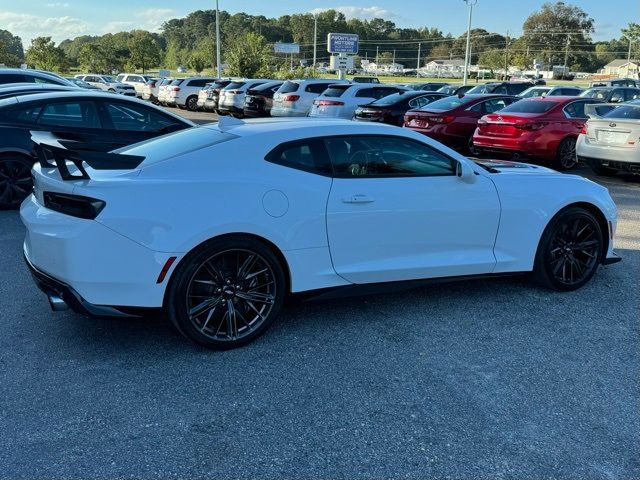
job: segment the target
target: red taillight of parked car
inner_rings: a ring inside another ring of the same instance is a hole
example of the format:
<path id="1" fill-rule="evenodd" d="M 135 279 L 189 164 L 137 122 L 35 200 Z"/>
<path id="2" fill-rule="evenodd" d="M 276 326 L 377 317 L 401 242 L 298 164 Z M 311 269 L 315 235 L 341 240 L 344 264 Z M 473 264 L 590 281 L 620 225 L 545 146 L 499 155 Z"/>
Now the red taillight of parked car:
<path id="1" fill-rule="evenodd" d="M 427 121 L 435 123 L 447 124 L 452 122 L 455 120 L 455 116 L 449 115 L 447 116 L 440 116 L 428 117 Z"/>
<path id="2" fill-rule="evenodd" d="M 586 125 L 583 125 L 581 129 L 580 134 L 584 134 L 585 136 L 587 133 L 587 129 Z"/>
<path id="3" fill-rule="evenodd" d="M 239 94 L 243 93 L 242 90 L 229 90 L 228 93 L 233 94 Z"/>
<path id="4" fill-rule="evenodd" d="M 151 87 L 149 88 L 154 88 L 156 87 L 156 83 L 154 82 L 152 82 L 149 86 Z"/>
<path id="5" fill-rule="evenodd" d="M 343 106 L 344 102 L 329 100 L 316 100 L 315 99 L 314 104 L 318 106 Z"/>
<path id="6" fill-rule="evenodd" d="M 172 87 L 172 91 L 177 92 L 181 91 L 180 90 L 180 87 L 174 86 L 176 87 Z"/>
<path id="7" fill-rule="evenodd" d="M 542 128 L 547 124 L 543 122 L 533 122 L 523 121 L 521 122 L 515 122 L 513 126 L 518 129 L 531 131 L 538 130 Z"/>
<path id="8" fill-rule="evenodd" d="M 300 96 L 298 95 L 285 95 L 287 96 L 283 97 L 283 101 L 288 102 L 293 102 L 299 100 Z"/>

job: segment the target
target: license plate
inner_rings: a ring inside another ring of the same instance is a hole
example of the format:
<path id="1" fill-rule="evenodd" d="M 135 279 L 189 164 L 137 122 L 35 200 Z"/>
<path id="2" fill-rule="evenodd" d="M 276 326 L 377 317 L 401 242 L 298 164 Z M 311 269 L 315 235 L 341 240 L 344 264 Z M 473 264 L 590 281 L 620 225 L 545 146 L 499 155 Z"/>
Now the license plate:
<path id="1" fill-rule="evenodd" d="M 414 119 L 413 118 L 410 122 L 410 125 L 413 126 L 422 128 L 426 128 L 428 126 L 428 122 L 424 120 Z"/>
<path id="2" fill-rule="evenodd" d="M 597 140 L 606 143 L 623 143 L 626 141 L 627 133 L 604 130 L 599 130 L 597 133 Z"/>

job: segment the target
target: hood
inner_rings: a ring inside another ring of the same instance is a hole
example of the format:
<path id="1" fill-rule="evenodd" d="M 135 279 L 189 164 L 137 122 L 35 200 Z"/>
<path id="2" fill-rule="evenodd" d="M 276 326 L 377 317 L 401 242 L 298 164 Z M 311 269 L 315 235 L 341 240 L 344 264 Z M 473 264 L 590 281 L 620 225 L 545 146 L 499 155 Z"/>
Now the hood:
<path id="1" fill-rule="evenodd" d="M 565 175 L 561 173 L 549 168 L 537 165 L 519 162 L 488 159 L 474 159 L 474 162 L 484 167 L 493 173 L 524 174 L 543 174 L 547 175 L 550 174 Z"/>

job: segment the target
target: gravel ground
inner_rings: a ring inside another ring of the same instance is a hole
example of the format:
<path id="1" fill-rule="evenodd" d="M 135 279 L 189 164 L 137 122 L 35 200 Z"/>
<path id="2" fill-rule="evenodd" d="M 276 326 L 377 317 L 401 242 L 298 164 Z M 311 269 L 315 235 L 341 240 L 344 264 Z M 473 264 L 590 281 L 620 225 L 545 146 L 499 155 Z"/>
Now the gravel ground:
<path id="1" fill-rule="evenodd" d="M 592 282 L 578 292 L 561 294 L 540 290 L 524 278 L 470 282 L 417 289 L 407 292 L 318 303 L 291 302 L 269 332 L 248 348 L 222 353 L 208 352 L 185 341 L 164 320 L 90 320 L 69 312 L 53 314 L 31 280 L 21 258 L 22 227 L 17 212 L 0 212 L 0 241 L 5 254 L 0 259 L 0 478 L 352 478 L 512 478 L 631 479 L 640 477 L 639 349 L 640 183 L 628 176 L 605 180 L 621 210 L 616 246 L 624 262 L 601 268 Z"/>

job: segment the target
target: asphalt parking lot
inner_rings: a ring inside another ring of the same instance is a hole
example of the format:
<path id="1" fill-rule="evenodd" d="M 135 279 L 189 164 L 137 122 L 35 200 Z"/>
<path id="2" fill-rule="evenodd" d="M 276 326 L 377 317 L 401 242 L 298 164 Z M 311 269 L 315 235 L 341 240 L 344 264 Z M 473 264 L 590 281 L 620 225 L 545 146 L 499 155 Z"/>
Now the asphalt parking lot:
<path id="1" fill-rule="evenodd" d="M 616 247 L 624 262 L 601 268 L 592 282 L 577 292 L 562 294 L 541 290 L 524 277 L 433 286 L 400 293 L 312 303 L 291 301 L 266 335 L 246 348 L 228 352 L 207 352 L 182 338 L 161 317 L 138 320 L 91 320 L 69 312 L 51 313 L 44 295 L 36 289 L 22 261 L 23 228 L 17 212 L 0 212 L 0 240 L 4 253 L 0 258 L 0 478 L 314 478 L 640 478 L 640 348 L 640 179 L 622 175 L 599 181 L 609 188 L 620 210 Z M 213 114 L 188 115 L 200 121 L 214 120 Z"/>

